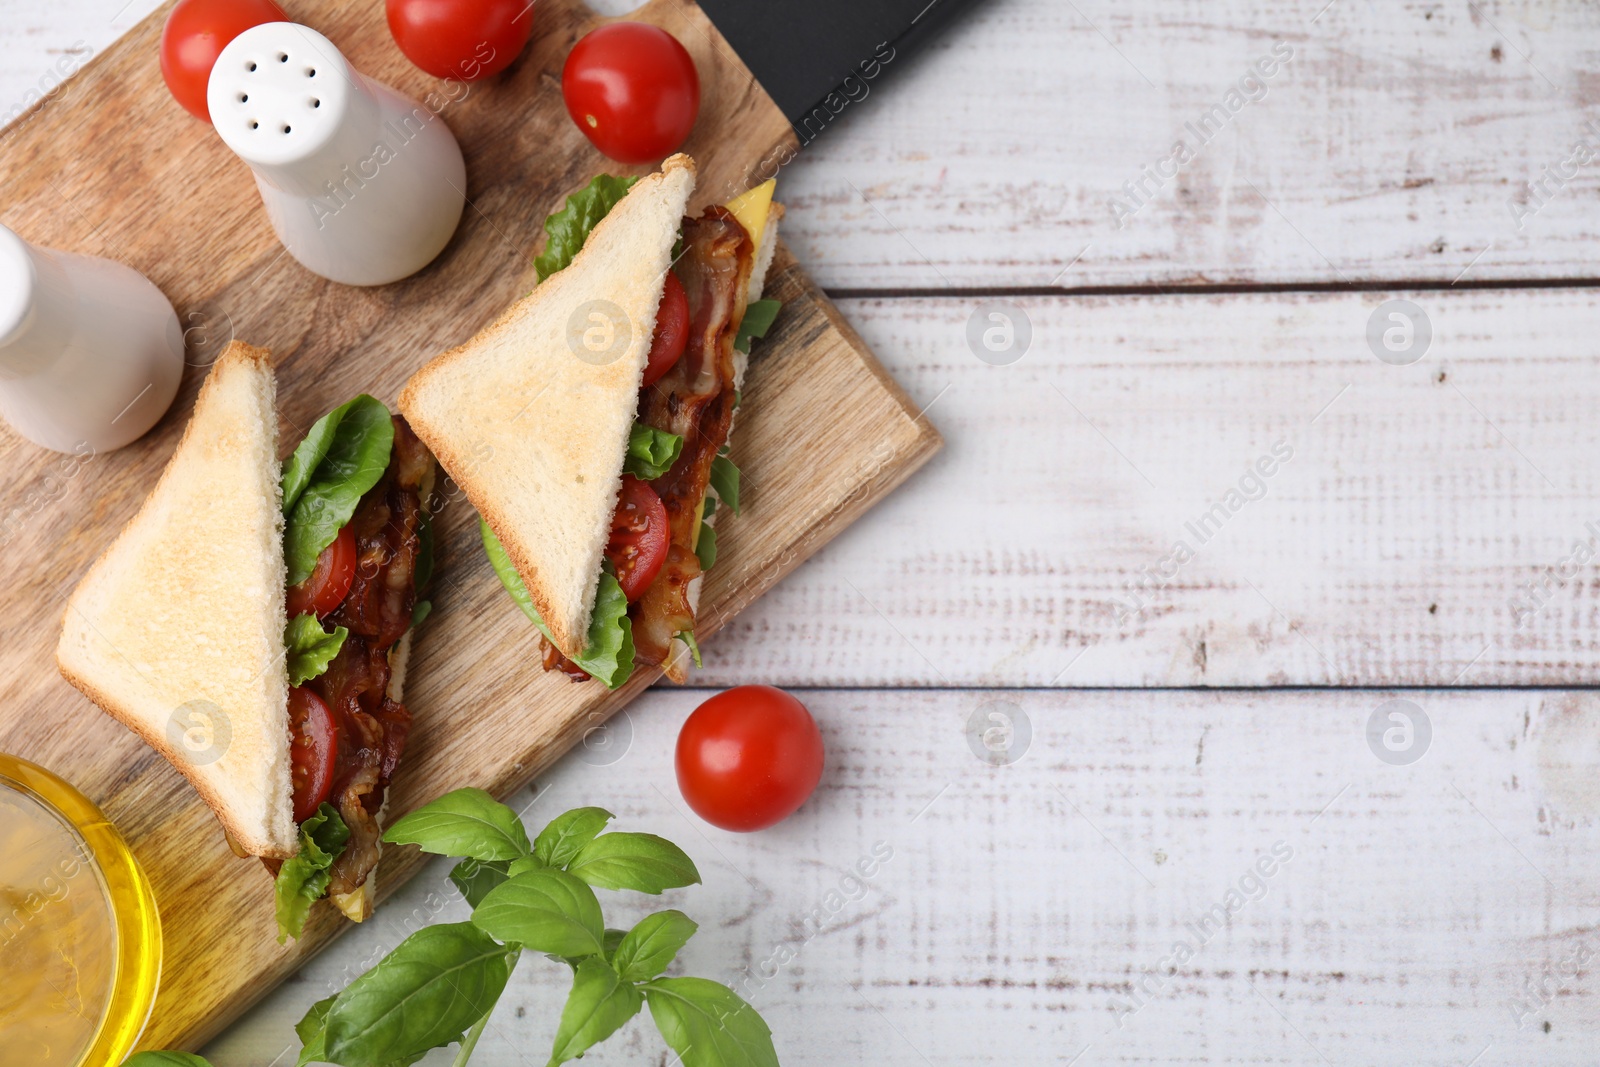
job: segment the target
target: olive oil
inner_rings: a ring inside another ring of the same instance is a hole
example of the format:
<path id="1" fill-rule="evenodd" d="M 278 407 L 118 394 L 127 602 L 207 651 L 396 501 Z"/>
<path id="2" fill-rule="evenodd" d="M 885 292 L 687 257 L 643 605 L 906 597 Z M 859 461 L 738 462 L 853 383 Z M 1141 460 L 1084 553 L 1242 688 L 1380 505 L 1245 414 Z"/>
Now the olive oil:
<path id="1" fill-rule="evenodd" d="M 96 807 L 63 780 L 29 763 L 0 754 L 0 1067 L 98 1067 L 120 1063 L 137 1041 L 155 997 L 161 951 L 159 923 L 148 883 L 122 838 Z"/>

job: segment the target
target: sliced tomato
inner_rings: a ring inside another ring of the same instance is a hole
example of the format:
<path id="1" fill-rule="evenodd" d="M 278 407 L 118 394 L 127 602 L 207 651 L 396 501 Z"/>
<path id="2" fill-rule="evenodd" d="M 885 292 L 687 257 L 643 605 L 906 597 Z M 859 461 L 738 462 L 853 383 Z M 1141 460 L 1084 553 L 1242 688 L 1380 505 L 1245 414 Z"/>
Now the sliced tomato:
<path id="1" fill-rule="evenodd" d="M 658 575 L 667 557 L 670 535 L 666 509 L 657 493 L 645 482 L 632 475 L 624 475 L 619 503 L 613 519 L 606 555 L 614 567 L 618 581 L 630 603 L 642 596 Z"/>
<path id="2" fill-rule="evenodd" d="M 643 387 L 650 387 L 667 374 L 683 355 L 687 344 L 689 329 L 689 309 L 685 290 L 675 273 L 669 270 L 666 275 L 666 282 L 658 309 L 654 334 L 643 379 Z"/>
<path id="3" fill-rule="evenodd" d="M 302 822 L 316 812 L 320 804 L 327 800 L 332 790 L 338 749 L 337 732 L 333 715 L 327 704 L 311 688 L 297 687 L 290 690 L 288 700 L 292 793 L 295 822 Z"/>
<path id="4" fill-rule="evenodd" d="M 287 592 L 287 614 L 290 619 L 305 613 L 313 613 L 319 618 L 325 617 L 338 607 L 348 594 L 354 579 L 358 560 L 357 544 L 352 524 L 347 523 L 334 540 L 319 556 L 312 574 L 300 584 L 290 587 Z"/>

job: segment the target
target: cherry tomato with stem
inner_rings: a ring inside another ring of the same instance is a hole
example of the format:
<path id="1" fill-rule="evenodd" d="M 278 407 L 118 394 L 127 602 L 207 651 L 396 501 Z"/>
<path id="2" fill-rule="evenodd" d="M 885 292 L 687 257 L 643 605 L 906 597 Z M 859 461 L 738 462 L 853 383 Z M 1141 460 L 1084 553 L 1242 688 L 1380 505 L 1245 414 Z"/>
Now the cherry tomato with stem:
<path id="1" fill-rule="evenodd" d="M 386 0 L 386 17 L 390 31 L 402 53 L 423 71 L 436 77 L 472 82 L 501 72 L 519 56 L 532 34 L 534 5 L 524 0 Z"/>
<path id="2" fill-rule="evenodd" d="M 292 794 L 295 822 L 299 823 L 310 817 L 331 794 L 338 751 L 338 737 L 333 715 L 327 704 L 311 689 L 304 687 L 290 688 L 288 700 Z"/>
<path id="3" fill-rule="evenodd" d="M 689 309 L 685 290 L 675 273 L 668 270 L 663 293 L 658 309 L 655 328 L 643 378 L 643 387 L 650 387 L 667 374 L 682 356 L 686 348 L 689 331 Z"/>
<path id="4" fill-rule="evenodd" d="M 347 523 L 339 532 L 334 541 L 319 554 L 313 572 L 303 581 L 287 590 L 287 616 L 291 619 L 303 613 L 313 613 L 320 619 L 331 613 L 343 602 L 353 583 L 358 559 L 357 546 L 352 524 Z"/>
<path id="5" fill-rule="evenodd" d="M 780 689 L 759 684 L 732 688 L 702 703 L 686 720 L 675 747 L 676 778 L 685 801 L 706 821 L 725 830 L 747 832 L 768 828 L 793 814 L 812 793 L 822 777 L 825 756 L 822 737 L 813 717 L 799 700 Z"/>
<path id="6" fill-rule="evenodd" d="M 700 102 L 700 82 L 692 58 L 679 40 L 658 27 L 638 22 L 617 22 L 601 26 L 580 39 L 569 54 L 562 71 L 562 94 L 571 119 L 600 152 L 619 163 L 636 164 L 660 161 L 680 147 L 693 129 Z"/>
<path id="7" fill-rule="evenodd" d="M 209 78 L 218 55 L 233 39 L 246 30 L 265 23 L 293 21 L 273 0 L 180 0 L 169 14 L 163 29 L 160 46 L 160 67 L 164 81 L 178 103 L 198 118 L 210 123 L 207 95 Z"/>
<path id="8" fill-rule="evenodd" d="M 604 552 L 612 564 L 623 592 L 631 603 L 641 597 L 654 581 L 667 558 L 670 536 L 667 514 L 663 502 L 649 484 L 630 474 L 624 474 L 618 506 L 612 523 L 610 540 Z"/>

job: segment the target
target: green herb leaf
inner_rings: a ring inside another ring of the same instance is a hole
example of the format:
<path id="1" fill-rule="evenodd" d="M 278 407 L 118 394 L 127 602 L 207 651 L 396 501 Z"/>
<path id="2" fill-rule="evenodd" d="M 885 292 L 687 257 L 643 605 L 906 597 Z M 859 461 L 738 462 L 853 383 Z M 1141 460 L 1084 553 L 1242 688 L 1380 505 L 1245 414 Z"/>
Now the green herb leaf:
<path id="1" fill-rule="evenodd" d="M 331 879 L 329 869 L 350 838 L 350 831 L 333 805 L 323 803 L 316 812 L 299 825 L 299 852 L 282 864 L 275 882 L 276 913 L 279 945 L 284 944 L 289 935 L 297 938 L 301 935 L 312 903 L 324 895 Z"/>
<path id="2" fill-rule="evenodd" d="M 648 915 L 623 937 L 613 957 L 614 967 L 625 981 L 636 982 L 655 978 L 666 970 L 683 946 L 698 929 L 698 925 L 678 910 L 665 910 Z"/>
<path id="3" fill-rule="evenodd" d="M 299 686 L 323 674 L 342 647 L 349 633 L 345 627 L 337 626 L 330 632 L 324 630 L 321 623 L 313 613 L 302 613 L 287 623 L 284 638 L 287 651 L 287 668 L 291 686 Z"/>
<path id="4" fill-rule="evenodd" d="M 533 855 L 543 865 L 564 869 L 577 854 L 579 850 L 601 832 L 614 816 L 610 812 L 598 807 L 583 807 L 568 811 L 552 820 L 538 835 L 533 844 Z"/>
<path id="5" fill-rule="evenodd" d="M 542 253 L 535 258 L 534 263 L 540 283 L 566 267 L 581 249 L 591 231 L 627 193 L 638 178 L 598 175 L 583 189 L 568 197 L 562 210 L 547 217 L 543 226 L 549 238 Z"/>
<path id="6" fill-rule="evenodd" d="M 432 608 L 431 602 L 427 600 L 418 600 L 414 606 L 412 617 L 412 627 L 418 626 L 431 614 Z"/>
<path id="7" fill-rule="evenodd" d="M 773 299 L 761 299 L 749 303 L 736 335 L 734 346 L 740 352 L 749 354 L 752 338 L 765 338 L 782 306 L 780 301 Z"/>
<path id="8" fill-rule="evenodd" d="M 432 575 L 434 564 L 434 552 L 435 546 L 433 525 L 431 515 L 424 514 L 421 519 L 419 530 L 419 545 L 413 571 L 414 588 L 420 591 L 426 589 Z"/>
<path id="9" fill-rule="evenodd" d="M 708 571 L 714 565 L 717 558 L 717 540 L 714 528 L 708 524 L 702 521 L 699 537 L 695 546 L 695 552 L 703 571 Z"/>
<path id="10" fill-rule="evenodd" d="M 741 474 L 738 468 L 728 456 L 719 454 L 713 461 L 710 471 L 710 485 L 714 489 L 719 500 L 730 508 L 735 515 L 739 515 L 740 509 L 739 499 Z"/>
<path id="11" fill-rule="evenodd" d="M 389 465 L 393 438 L 392 416 L 382 402 L 363 394 L 326 415 L 315 424 L 287 462 L 283 476 L 285 526 L 284 545 L 288 585 L 297 585 L 312 573 L 317 556 L 335 539 L 339 531 L 349 522 L 361 497 L 378 482 Z"/>
<path id="12" fill-rule="evenodd" d="M 683 641 L 688 648 L 697 669 L 703 667 L 701 653 L 694 635 L 692 631 L 680 631 L 674 635 L 676 639 Z"/>
<path id="13" fill-rule="evenodd" d="M 575 660 L 578 666 L 611 689 L 619 688 L 633 672 L 635 650 L 627 608 L 627 601 L 610 565 L 608 561 L 603 566 L 585 649 Z M 491 565 L 512 598 L 548 639 L 551 635 L 534 606 L 522 580 L 500 542 L 488 525 L 480 517 L 480 533 Z"/>
<path id="14" fill-rule="evenodd" d="M 576 966 L 573 985 L 562 1013 L 548 1067 L 578 1058 L 589 1049 L 610 1036 L 642 1009 L 644 999 L 638 989 L 622 980 L 612 966 L 601 957 L 590 956 Z"/>
<path id="15" fill-rule="evenodd" d="M 123 1062 L 123 1067 L 212 1067 L 208 1061 L 197 1055 L 174 1051 L 147 1051 L 134 1054 Z"/>
<path id="16" fill-rule="evenodd" d="M 643 986 L 651 1015 L 667 1043 L 680 1057 L 685 1067 L 779 1067 L 769 1028 L 756 1010 L 726 986 L 701 978 L 657 978 Z"/>
<path id="17" fill-rule="evenodd" d="M 624 471 L 646 481 L 651 481 L 663 476 L 679 458 L 684 442 L 681 436 L 657 429 L 636 420 L 631 430 L 625 462 Z"/>
<path id="18" fill-rule="evenodd" d="M 483 861 L 467 858 L 458 863 L 449 874 L 450 879 L 462 893 L 469 906 L 476 907 L 488 893 L 508 878 L 508 863 L 504 861 Z"/>
<path id="19" fill-rule="evenodd" d="M 563 871 L 544 869 L 517 873 L 489 893 L 474 910 L 471 921 L 487 934 L 502 941 L 519 944 L 533 950 L 565 957 L 581 957 L 603 953 L 604 926 L 599 904 L 589 886 Z"/>
<path id="20" fill-rule="evenodd" d="M 389 1067 L 397 1061 L 409 1063 L 427 1050 L 460 1041 L 467 1029 L 491 1010 L 503 991 L 511 969 L 510 952 L 469 922 L 425 927 L 402 941 L 392 952 L 338 995 L 326 1016 L 326 1055 L 330 1061 L 349 1067 Z"/>
<path id="21" fill-rule="evenodd" d="M 625 889 L 657 894 L 667 889 L 698 883 L 701 879 L 693 861 L 677 846 L 655 835 L 631 832 L 616 832 L 601 835 L 582 847 L 568 868 L 570 874 L 596 887 L 611 889 Z"/>
<path id="22" fill-rule="evenodd" d="M 313 1005 L 295 1026 L 295 1031 L 302 1044 L 302 1049 L 295 1067 L 304 1067 L 308 1064 L 325 1062 L 326 1017 L 337 996 L 329 996 Z"/>
<path id="23" fill-rule="evenodd" d="M 515 813 L 481 789 L 468 787 L 455 790 L 408 814 L 391 826 L 383 836 L 383 841 L 400 844 L 417 844 L 424 852 L 487 861 L 512 860 L 530 854 L 531 849 L 525 829 Z"/>
<path id="24" fill-rule="evenodd" d="M 614 960 L 616 952 L 626 934 L 622 929 L 607 928 L 604 933 L 603 941 L 605 958 L 609 961 Z"/>

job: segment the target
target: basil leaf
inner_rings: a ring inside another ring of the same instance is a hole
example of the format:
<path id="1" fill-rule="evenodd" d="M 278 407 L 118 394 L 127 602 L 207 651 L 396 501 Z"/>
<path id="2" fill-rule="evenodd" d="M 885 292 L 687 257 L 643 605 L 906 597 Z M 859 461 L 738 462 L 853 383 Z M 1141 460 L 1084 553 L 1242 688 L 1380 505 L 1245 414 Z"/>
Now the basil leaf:
<path id="1" fill-rule="evenodd" d="M 299 686 L 323 674 L 342 647 L 349 633 L 345 627 L 336 626 L 332 632 L 325 631 L 321 623 L 313 613 L 302 613 L 287 623 L 284 636 L 287 653 L 287 666 L 290 686 Z"/>
<path id="2" fill-rule="evenodd" d="M 476 907 L 489 892 L 508 878 L 508 864 L 504 861 L 484 861 L 468 858 L 460 861 L 449 873 L 450 880 L 462 893 L 469 906 Z"/>
<path id="3" fill-rule="evenodd" d="M 288 586 L 297 585 L 311 575 L 318 555 L 327 547 L 350 520 L 362 496 L 379 481 L 389 465 L 393 439 L 392 415 L 380 401 L 363 394 L 319 419 L 289 459 L 283 477 L 285 525 L 284 546 Z"/>
<path id="4" fill-rule="evenodd" d="M 433 573 L 435 557 L 435 540 L 431 515 L 423 514 L 418 531 L 419 545 L 413 569 L 413 585 L 416 590 L 425 590 Z"/>
<path id="5" fill-rule="evenodd" d="M 275 882 L 275 904 L 279 945 L 284 944 L 289 936 L 297 938 L 301 935 L 311 904 L 324 895 L 331 879 L 329 869 L 350 838 L 350 831 L 335 808 L 324 802 L 315 813 L 299 825 L 299 852 L 282 864 Z"/>
<path id="6" fill-rule="evenodd" d="M 604 929 L 599 903 L 589 887 L 565 872 L 546 869 L 518 873 L 490 892 L 473 911 L 472 922 L 484 932 L 501 941 L 519 944 L 532 950 L 564 957 L 581 957 L 602 953 Z"/>
<path id="7" fill-rule="evenodd" d="M 325 1062 L 326 1017 L 336 999 L 336 995 L 326 998 L 314 1004 L 295 1026 L 295 1031 L 303 1046 L 295 1067 L 304 1067 L 308 1064 Z"/>
<path id="8" fill-rule="evenodd" d="M 427 600 L 418 600 L 414 606 L 411 625 L 414 627 L 418 626 L 431 614 L 432 608 L 431 602 Z"/>
<path id="9" fill-rule="evenodd" d="M 175 1051 L 147 1051 L 137 1053 L 124 1061 L 122 1067 L 211 1067 L 210 1062 L 197 1055 Z"/>
<path id="10" fill-rule="evenodd" d="M 577 964 L 572 987 L 562 1013 L 548 1067 L 578 1058 L 590 1048 L 609 1037 L 642 1009 L 643 997 L 637 988 L 622 981 L 615 970 L 601 957 L 589 957 Z"/>
<path id="11" fill-rule="evenodd" d="M 677 846 L 655 835 L 632 832 L 615 832 L 601 835 L 584 846 L 568 867 L 570 874 L 596 887 L 611 889 L 625 889 L 657 894 L 667 889 L 698 883 L 701 879 L 693 861 Z"/>
<path id="12" fill-rule="evenodd" d="M 720 454 L 713 460 L 710 471 L 710 483 L 720 501 L 728 506 L 736 516 L 740 513 L 739 497 L 741 476 L 739 469 L 727 456 Z"/>
<path id="13" fill-rule="evenodd" d="M 608 928 L 604 932 L 603 941 L 605 958 L 609 961 L 613 960 L 616 952 L 627 932 L 618 929 Z"/>
<path id="14" fill-rule="evenodd" d="M 708 571 L 714 564 L 717 558 L 717 542 L 714 528 L 703 521 L 695 548 L 695 552 L 700 564 L 702 571 Z"/>
<path id="15" fill-rule="evenodd" d="M 680 456 L 684 442 L 681 436 L 657 429 L 636 420 L 631 430 L 624 467 L 625 472 L 646 481 L 651 481 L 661 477 L 668 472 Z"/>
<path id="16" fill-rule="evenodd" d="M 656 978 L 643 987 L 651 1015 L 666 1042 L 680 1057 L 685 1067 L 779 1067 L 768 1026 L 754 1008 L 728 988 L 710 980 L 695 978 Z"/>
<path id="17" fill-rule="evenodd" d="M 384 1067 L 461 1040 L 466 1030 L 491 1010 L 504 989 L 512 966 L 507 949 L 468 922 L 425 927 L 407 938 L 338 996 L 326 1016 L 326 1056 L 330 1061 L 349 1067 Z"/>
<path id="18" fill-rule="evenodd" d="M 581 249 L 591 231 L 627 193 L 636 181 L 637 177 L 598 175 L 583 189 L 567 198 L 564 209 L 545 218 L 544 229 L 548 236 L 544 250 L 533 260 L 540 283 L 565 268 Z"/>
<path id="19" fill-rule="evenodd" d="M 607 561 L 603 565 L 585 649 L 575 660 L 578 666 L 611 689 L 619 688 L 633 672 L 635 651 L 626 599 Z M 491 565 L 512 598 L 549 640 L 550 634 L 509 557 L 488 524 L 480 518 L 480 533 Z"/>
<path id="20" fill-rule="evenodd" d="M 613 957 L 614 966 L 624 981 L 635 982 L 655 978 L 664 972 L 684 945 L 697 930 L 699 925 L 678 910 L 666 910 L 648 915 L 623 937 Z"/>
<path id="21" fill-rule="evenodd" d="M 749 354 L 752 338 L 765 338 L 783 304 L 779 301 L 774 299 L 762 299 L 748 303 L 733 345 L 737 351 Z"/>
<path id="22" fill-rule="evenodd" d="M 678 632 L 673 636 L 679 640 L 683 641 L 688 648 L 697 669 L 703 667 L 701 653 L 694 635 L 692 631 L 687 630 Z"/>
<path id="23" fill-rule="evenodd" d="M 387 842 L 418 845 L 424 852 L 487 861 L 511 860 L 530 854 L 530 846 L 525 829 L 515 813 L 481 789 L 466 787 L 445 794 L 400 819 L 385 832 L 382 839 Z"/>
<path id="24" fill-rule="evenodd" d="M 538 834 L 533 846 L 533 855 L 540 863 L 550 867 L 565 868 L 577 854 L 580 849 L 602 831 L 614 816 L 610 812 L 598 807 L 584 807 L 571 810 L 555 818 Z"/>

